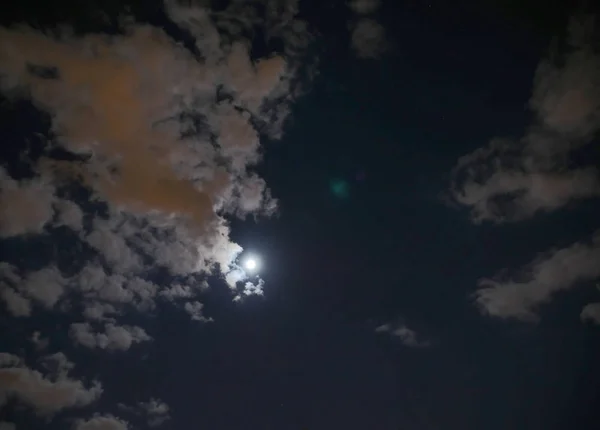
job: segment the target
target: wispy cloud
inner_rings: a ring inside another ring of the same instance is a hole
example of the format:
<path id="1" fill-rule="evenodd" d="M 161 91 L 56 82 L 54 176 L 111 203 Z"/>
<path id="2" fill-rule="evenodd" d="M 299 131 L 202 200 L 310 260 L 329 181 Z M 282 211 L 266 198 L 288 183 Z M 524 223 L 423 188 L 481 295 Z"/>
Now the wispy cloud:
<path id="1" fill-rule="evenodd" d="M 568 247 L 544 253 L 522 269 L 510 279 L 501 279 L 506 276 L 502 273 L 491 279 L 486 278 L 479 281 L 479 288 L 474 295 L 475 301 L 483 312 L 491 316 L 503 318 L 513 318 L 528 321 L 537 321 L 539 317 L 537 313 L 541 305 L 551 300 L 554 295 L 560 291 L 569 289 L 583 282 L 594 280 L 600 276 L 600 232 L 597 232 L 589 242 L 576 243 Z M 582 312 L 582 317 L 592 317 L 594 306 Z"/>
<path id="2" fill-rule="evenodd" d="M 423 340 L 417 335 L 416 331 L 409 328 L 403 324 L 397 324 L 387 323 L 377 327 L 375 330 L 376 333 L 387 333 L 391 336 L 398 338 L 405 346 L 419 348 L 432 346 L 430 341 Z"/>
<path id="3" fill-rule="evenodd" d="M 118 404 L 120 410 L 140 416 L 143 416 L 150 427 L 154 427 L 159 426 L 170 419 L 170 408 L 166 403 L 161 400 L 153 398 L 146 402 L 140 402 L 134 406 L 129 406 L 122 404 Z"/>

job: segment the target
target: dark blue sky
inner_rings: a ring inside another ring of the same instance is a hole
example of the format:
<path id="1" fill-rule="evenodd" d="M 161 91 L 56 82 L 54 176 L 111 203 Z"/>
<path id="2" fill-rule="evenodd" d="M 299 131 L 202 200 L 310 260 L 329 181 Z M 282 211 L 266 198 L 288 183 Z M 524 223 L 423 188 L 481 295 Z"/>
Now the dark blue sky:
<path id="1" fill-rule="evenodd" d="M 318 35 L 310 55 L 319 55 L 319 75 L 294 106 L 281 141 L 264 140 L 264 156 L 258 170 L 279 202 L 281 212 L 271 219 L 232 219 L 232 239 L 263 258 L 264 295 L 234 304 L 224 282 L 216 281 L 202 301 L 215 323 L 199 324 L 180 312 L 161 304 L 152 316 L 131 316 L 130 323 L 142 325 L 155 340 L 125 354 L 98 353 L 72 346 L 68 338 L 69 316 L 41 316 L 25 320 L 1 316 L 0 328 L 6 337 L 7 352 L 34 353 L 21 340 L 40 327 L 77 365 L 77 373 L 100 375 L 106 395 L 86 411 L 118 414 L 113 405 L 158 396 L 171 407 L 171 420 L 162 425 L 168 429 L 417 429 L 598 429 L 600 334 L 598 327 L 580 323 L 580 309 L 598 296 L 590 284 L 561 293 L 542 308 L 540 322 L 532 324 L 483 316 L 472 300 L 479 278 L 522 267 L 541 252 L 589 237 L 598 227 L 599 201 L 586 201 L 514 224 L 472 223 L 466 210 L 446 203 L 451 171 L 459 157 L 485 145 L 494 136 L 522 136 L 532 117 L 526 109 L 536 68 L 554 38 L 564 37 L 569 16 L 578 9 L 556 2 L 520 2 L 495 0 L 474 7 L 470 2 L 384 2 L 375 16 L 385 31 L 389 50 L 376 60 L 357 59 L 348 48 L 348 23 L 353 15 L 342 2 L 301 2 L 300 14 Z M 1 140 L 14 142 L 46 127 L 12 102 L 2 101 Z M 47 426 L 12 403 L 0 416 L 22 428 L 66 428 L 61 415 Z M 407 326 L 430 345 L 412 348 L 388 333 L 375 333 L 377 327 L 389 323 Z M 4 240 L 1 259 L 11 262 L 38 258 L 30 238 L 28 243 Z M 49 241 L 62 252 L 75 245 L 69 235 L 58 232 Z M 4 142 L 4 167 L 14 166 L 17 151 Z M 137 6 L 133 10 L 143 18 L 160 22 L 154 9 Z M 347 196 L 335 195 L 331 181 L 344 181 L 348 188 Z M 21 15 L 12 22 L 33 18 Z"/>

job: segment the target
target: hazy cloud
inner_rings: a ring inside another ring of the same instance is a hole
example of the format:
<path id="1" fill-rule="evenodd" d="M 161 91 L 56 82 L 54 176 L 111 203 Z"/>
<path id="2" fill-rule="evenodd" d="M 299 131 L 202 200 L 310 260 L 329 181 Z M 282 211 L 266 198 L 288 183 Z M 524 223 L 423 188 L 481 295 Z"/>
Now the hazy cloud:
<path id="1" fill-rule="evenodd" d="M 78 421 L 74 427 L 74 430 L 127 430 L 129 427 L 127 422 L 115 417 L 111 415 L 99 415 L 87 420 L 82 420 Z"/>
<path id="2" fill-rule="evenodd" d="M 41 179 L 28 180 L 19 182 L 10 177 L 4 169 L 0 166 L 0 238 L 16 236 L 26 234 L 41 233 L 48 222 L 52 220 L 53 215 L 54 187 Z M 2 69 L 0 65 L 0 78 Z"/>
<path id="3" fill-rule="evenodd" d="M 377 58 L 387 50 L 385 36 L 385 32 L 383 26 L 373 19 L 369 18 L 365 18 L 359 20 L 351 25 L 351 45 L 356 55 L 360 58 L 368 59 L 371 58 Z"/>
<path id="4" fill-rule="evenodd" d="M 370 14 L 378 10 L 380 6 L 381 2 L 380 0 L 352 0 L 349 2 L 349 6 L 352 11 L 358 14 L 364 15 L 365 14 Z"/>

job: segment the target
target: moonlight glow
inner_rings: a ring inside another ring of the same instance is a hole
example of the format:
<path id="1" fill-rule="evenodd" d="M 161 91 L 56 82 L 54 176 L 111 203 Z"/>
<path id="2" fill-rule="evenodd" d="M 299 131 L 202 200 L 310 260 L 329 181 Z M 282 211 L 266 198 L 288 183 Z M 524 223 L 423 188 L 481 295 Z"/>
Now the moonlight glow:
<path id="1" fill-rule="evenodd" d="M 246 258 L 243 263 L 245 269 L 251 272 L 254 272 L 258 270 L 259 266 L 259 262 L 257 258 L 252 256 L 247 258 Z"/>

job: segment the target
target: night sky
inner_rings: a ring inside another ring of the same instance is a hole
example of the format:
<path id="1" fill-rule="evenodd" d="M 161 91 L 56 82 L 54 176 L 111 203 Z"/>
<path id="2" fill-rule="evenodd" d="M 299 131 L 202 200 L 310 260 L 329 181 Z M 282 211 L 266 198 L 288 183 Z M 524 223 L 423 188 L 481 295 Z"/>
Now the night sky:
<path id="1" fill-rule="evenodd" d="M 288 0 L 165 2 L 59 1 L 39 3 L 23 0 L 0 14 L 0 353 L 0 430 L 49 429 L 99 430 L 158 429 L 258 430 L 279 429 L 539 430 L 600 428 L 600 145 L 600 29 L 591 6 L 583 2 L 487 0 L 483 2 Z M 257 273 L 243 268 L 250 255 L 261 260 Z"/>

